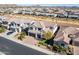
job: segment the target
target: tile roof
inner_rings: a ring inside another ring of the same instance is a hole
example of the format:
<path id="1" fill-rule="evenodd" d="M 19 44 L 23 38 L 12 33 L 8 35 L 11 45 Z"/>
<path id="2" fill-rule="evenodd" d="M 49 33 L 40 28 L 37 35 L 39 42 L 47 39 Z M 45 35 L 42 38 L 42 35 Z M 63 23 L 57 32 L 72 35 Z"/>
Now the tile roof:
<path id="1" fill-rule="evenodd" d="M 79 32 L 76 28 L 77 27 L 69 27 L 63 30 L 66 34 L 74 34 L 78 32 Z"/>
<path id="2" fill-rule="evenodd" d="M 33 25 L 37 27 L 44 28 L 52 27 L 56 25 L 57 24 L 47 21 L 33 21 L 32 24 Z"/>
<path id="3" fill-rule="evenodd" d="M 75 35 L 74 40 L 75 41 L 79 41 L 79 30 L 75 27 L 69 27 L 65 29 L 64 30 L 65 34 L 67 34 L 67 35 L 71 34 Z M 65 37 L 64 41 L 68 43 L 69 43 L 70 39 L 69 37 L 65 36 Z"/>
<path id="4" fill-rule="evenodd" d="M 43 28 L 43 23 L 42 25 L 40 21 L 34 21 L 33 23 L 32 21 L 32 25 L 36 27 Z"/>

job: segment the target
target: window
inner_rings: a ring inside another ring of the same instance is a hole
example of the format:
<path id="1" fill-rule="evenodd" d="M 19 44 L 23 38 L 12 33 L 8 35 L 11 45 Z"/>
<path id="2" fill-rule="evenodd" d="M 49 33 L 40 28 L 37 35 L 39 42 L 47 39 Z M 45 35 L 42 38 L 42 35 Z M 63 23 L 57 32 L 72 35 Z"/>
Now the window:
<path id="1" fill-rule="evenodd" d="M 37 30 L 37 28 L 34 29 Z"/>
<path id="2" fill-rule="evenodd" d="M 2 20 L 1 17 L 0 20 Z"/>
<path id="3" fill-rule="evenodd" d="M 30 26 L 30 30 L 33 30 L 32 26 L 31 28 Z"/>
<path id="4" fill-rule="evenodd" d="M 40 40 L 41 36 L 40 34 L 39 34 L 37 34 L 37 38 L 39 38 Z"/>
<path id="5" fill-rule="evenodd" d="M 30 25 L 30 23 L 27 23 L 27 25 Z"/>
<path id="6" fill-rule="evenodd" d="M 53 29 L 53 27 L 50 27 L 50 29 Z"/>
<path id="7" fill-rule="evenodd" d="M 38 31 L 41 31 L 42 29 L 43 28 L 38 28 Z"/>
<path id="8" fill-rule="evenodd" d="M 17 24 L 17 26 L 20 26 L 20 24 Z"/>
<path id="9" fill-rule="evenodd" d="M 3 24 L 8 24 L 8 22 L 7 21 L 3 21 Z"/>
<path id="10" fill-rule="evenodd" d="M 35 34 L 34 33 L 30 33 L 29 31 L 29 36 L 35 37 Z"/>
<path id="11" fill-rule="evenodd" d="M 60 43 L 62 44 L 60 45 L 64 47 L 66 45 L 64 43 Z"/>

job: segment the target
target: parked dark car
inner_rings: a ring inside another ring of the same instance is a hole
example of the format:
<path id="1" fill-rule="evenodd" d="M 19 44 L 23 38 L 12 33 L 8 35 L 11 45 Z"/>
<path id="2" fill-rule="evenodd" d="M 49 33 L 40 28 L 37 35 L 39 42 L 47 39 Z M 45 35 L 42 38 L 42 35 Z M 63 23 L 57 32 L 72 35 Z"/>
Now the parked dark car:
<path id="1" fill-rule="evenodd" d="M 9 35 L 13 33 L 13 31 L 9 32 L 6 34 Z"/>

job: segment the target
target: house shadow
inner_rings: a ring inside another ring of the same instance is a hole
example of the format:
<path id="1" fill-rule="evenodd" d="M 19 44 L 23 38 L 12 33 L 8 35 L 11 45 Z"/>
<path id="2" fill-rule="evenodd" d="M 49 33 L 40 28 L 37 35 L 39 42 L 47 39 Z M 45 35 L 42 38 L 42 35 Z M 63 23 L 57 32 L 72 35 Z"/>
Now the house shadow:
<path id="1" fill-rule="evenodd" d="M 62 40 L 58 41 L 54 41 L 54 45 L 55 44 L 62 46 L 68 45 L 69 44 L 64 41 L 60 41 Z"/>

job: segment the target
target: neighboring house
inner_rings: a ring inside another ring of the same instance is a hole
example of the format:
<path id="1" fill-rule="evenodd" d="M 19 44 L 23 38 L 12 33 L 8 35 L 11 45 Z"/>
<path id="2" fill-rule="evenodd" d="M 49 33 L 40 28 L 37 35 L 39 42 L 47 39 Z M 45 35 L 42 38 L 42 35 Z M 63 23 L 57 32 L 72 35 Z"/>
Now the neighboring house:
<path id="1" fill-rule="evenodd" d="M 9 23 L 5 18 L 5 17 L 0 16 L 0 25 L 1 25 L 7 28 L 8 27 L 8 23 Z"/>
<path id="2" fill-rule="evenodd" d="M 29 14 L 30 15 L 34 13 L 31 11 L 22 11 L 22 14 Z"/>
<path id="3" fill-rule="evenodd" d="M 35 11 L 36 15 L 41 16 L 46 16 L 47 14 L 48 13 L 40 12 L 36 12 Z"/>
<path id="4" fill-rule="evenodd" d="M 7 21 L 3 21 L 2 23 L 2 27 L 3 25 L 7 30 L 8 28 L 8 26 L 9 22 Z"/>
<path id="5" fill-rule="evenodd" d="M 79 52 L 79 28 L 73 27 L 70 27 L 66 28 L 63 32 L 64 40 L 63 41 L 67 43 L 69 45 L 75 46 L 73 48 L 73 53 L 75 54 L 79 54 L 78 50 Z M 69 35 L 72 34 L 73 35 L 72 38 L 68 37 L 68 35 Z"/>
<path id="6" fill-rule="evenodd" d="M 61 13 L 57 13 L 57 16 L 55 17 L 64 18 L 65 18 L 65 15 Z"/>
<path id="7" fill-rule="evenodd" d="M 15 22 L 11 22 L 9 25 L 8 29 L 13 31 L 16 32 L 21 32 L 21 28 L 20 27 L 19 28 L 20 24 L 16 24 Z"/>
<path id="8" fill-rule="evenodd" d="M 66 46 L 71 45 L 74 43 L 75 46 L 79 46 L 79 28 L 73 27 L 69 27 L 65 28 L 62 32 L 63 34 L 59 37 L 55 39 L 54 38 L 54 43 L 60 45 L 68 47 Z M 71 38 L 68 36 L 71 35 L 76 36 L 72 38 Z M 73 42 L 72 40 L 73 38 Z"/>
<path id="9" fill-rule="evenodd" d="M 22 14 L 22 10 L 19 10 L 17 9 L 12 12 L 15 14 Z"/>
<path id="10" fill-rule="evenodd" d="M 0 23 L 1 25 L 4 19 L 1 15 L 0 17 Z"/>
<path id="11" fill-rule="evenodd" d="M 53 16 L 54 18 L 55 14 L 53 13 L 45 13 L 39 12 L 35 12 L 35 15 L 40 16 Z"/>
<path id="12" fill-rule="evenodd" d="M 79 14 L 72 13 L 74 14 L 70 14 L 69 13 L 68 18 L 79 19 Z"/>
<path id="13" fill-rule="evenodd" d="M 64 12 L 54 12 L 56 13 L 53 13 L 57 15 L 54 17 L 65 18 L 66 17 L 66 13 Z"/>
<path id="14" fill-rule="evenodd" d="M 68 18 L 77 19 L 79 19 L 79 12 L 76 12 L 67 11 L 63 14 Z"/>
<path id="15" fill-rule="evenodd" d="M 49 22 L 49 24 L 44 24 L 47 22 L 37 21 L 33 21 L 29 26 L 28 35 L 31 36 L 36 37 L 34 38 L 41 39 L 45 37 L 43 37 L 44 31 L 51 30 L 53 34 L 54 33 L 56 32 L 58 27 L 57 24 L 51 24 L 51 26 Z M 47 25 L 47 26 L 46 27 L 46 25 Z"/>
<path id="16" fill-rule="evenodd" d="M 75 27 L 69 27 L 63 30 L 63 38 L 64 36 L 63 41 L 67 43 L 68 44 L 72 44 L 70 43 L 71 41 L 71 37 L 70 39 L 69 35 L 75 35 L 74 39 L 73 37 L 74 41 L 77 40 L 75 39 L 79 37 L 79 30 Z M 73 42 L 72 41 L 72 43 L 73 43 Z M 78 42 L 78 44 L 79 44 L 79 43 Z"/>
<path id="17" fill-rule="evenodd" d="M 28 27 L 29 23 L 29 22 L 24 21 L 26 22 L 19 21 L 21 22 L 17 21 L 12 21 L 14 22 L 10 22 L 9 25 L 8 29 L 9 29 L 15 32 L 21 32 Z"/>

